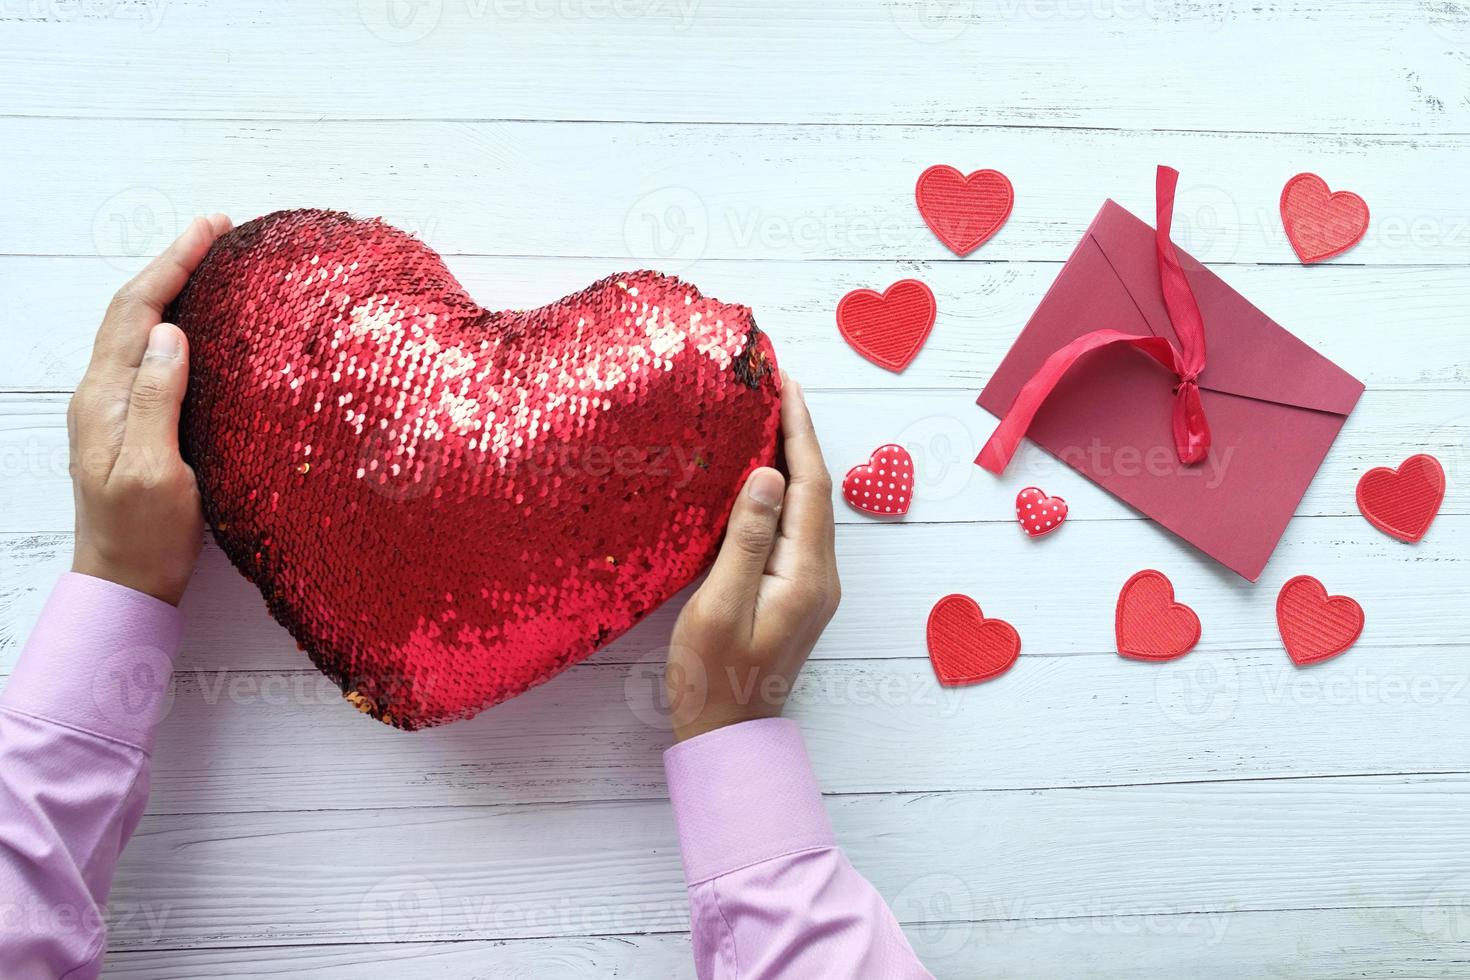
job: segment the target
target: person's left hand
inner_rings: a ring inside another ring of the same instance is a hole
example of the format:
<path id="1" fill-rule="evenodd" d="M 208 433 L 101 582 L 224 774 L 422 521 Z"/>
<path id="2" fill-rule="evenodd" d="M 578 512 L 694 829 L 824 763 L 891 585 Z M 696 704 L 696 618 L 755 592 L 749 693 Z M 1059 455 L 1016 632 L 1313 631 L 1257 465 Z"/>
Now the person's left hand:
<path id="1" fill-rule="evenodd" d="M 836 560 L 832 486 L 800 384 L 783 375 L 781 422 L 784 453 L 790 473 L 789 485 L 777 470 L 765 467 L 753 470 L 733 508 L 722 545 L 708 577 L 682 609 L 673 631 L 665 678 L 675 737 L 681 741 L 721 727 L 780 715 L 797 677 L 822 632 L 838 607 L 841 591 Z"/>
<path id="2" fill-rule="evenodd" d="M 165 308 L 176 297 L 213 242 L 232 226 L 226 215 L 209 218 L 196 218 L 182 236 L 115 294 L 98 331 L 90 364 L 68 407 L 68 427 L 76 520 L 73 571 L 111 581 L 177 605 L 189 580 L 202 543 L 204 524 L 194 472 L 180 457 L 178 434 L 180 409 L 188 378 L 188 345 L 178 326 L 161 322 Z"/>

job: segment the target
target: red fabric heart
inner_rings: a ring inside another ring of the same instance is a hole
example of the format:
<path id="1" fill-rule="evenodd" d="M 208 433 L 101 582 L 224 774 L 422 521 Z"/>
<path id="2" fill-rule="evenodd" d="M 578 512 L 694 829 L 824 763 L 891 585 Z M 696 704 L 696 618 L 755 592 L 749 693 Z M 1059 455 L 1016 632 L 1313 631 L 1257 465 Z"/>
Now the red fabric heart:
<path id="1" fill-rule="evenodd" d="M 1038 537 L 1049 533 L 1059 528 L 1069 512 L 1066 501 L 1059 497 L 1049 497 L 1040 488 L 1029 487 L 1021 490 L 1016 499 L 1016 513 L 1019 524 L 1030 537 Z"/>
<path id="2" fill-rule="evenodd" d="M 198 474 L 206 514 L 223 551 L 261 589 L 270 610 L 359 709 L 398 727 L 415 728 L 460 719 L 544 681 L 622 633 L 699 574 L 716 551 L 731 506 L 751 469 L 774 460 L 779 420 L 779 377 L 771 347 L 745 307 L 715 302 L 675 279 L 647 271 L 612 277 L 538 310 L 495 312 L 476 305 L 429 247 L 389 225 L 325 211 L 291 211 L 250 221 L 216 242 L 170 312 L 191 342 L 191 379 L 182 427 L 184 453 Z"/>
<path id="3" fill-rule="evenodd" d="M 1367 471 L 1358 482 L 1356 497 L 1361 512 L 1372 525 L 1398 539 L 1412 543 L 1422 539 L 1437 515 L 1444 499 L 1446 483 L 1443 467 L 1435 457 L 1424 453 L 1408 457 L 1398 468 L 1378 467 Z"/>
<path id="4" fill-rule="evenodd" d="M 946 686 L 967 685 L 991 679 L 1007 671 L 1017 660 L 1020 649 L 1020 639 L 1015 629 L 1003 620 L 985 618 L 978 604 L 965 594 L 953 594 L 941 598 L 931 610 L 927 623 L 927 643 L 932 664 L 940 683 Z"/>
<path id="5" fill-rule="evenodd" d="M 1300 173 L 1287 182 L 1281 194 L 1280 207 L 1283 222 L 1288 239 L 1301 262 L 1309 264 L 1343 253 L 1361 241 L 1369 226 L 1369 209 L 1362 197 L 1349 191 L 1331 192 L 1323 178 L 1311 173 Z"/>
<path id="6" fill-rule="evenodd" d="M 1012 211 L 1014 200 L 1013 188 L 1008 178 L 998 170 L 984 169 L 965 175 L 951 165 L 934 165 L 925 170 L 917 180 L 915 192 L 917 206 L 925 222 L 938 238 L 957 255 L 964 256 L 975 250 L 1002 226 Z"/>
<path id="7" fill-rule="evenodd" d="M 859 289 L 848 293 L 839 301 L 836 317 L 840 332 L 848 343 L 863 357 L 891 371 L 902 371 L 918 353 L 934 324 L 937 312 L 933 292 L 923 283 L 912 278 L 893 283 L 882 294 L 870 289 Z"/>
<path id="8" fill-rule="evenodd" d="M 1115 635 L 1119 654 L 1127 658 L 1150 661 L 1167 661 L 1181 657 L 1195 647 L 1201 637 L 1201 624 L 1197 615 L 1189 606 L 1176 602 L 1172 583 L 1162 572 L 1150 569 L 1137 572 L 1125 583 L 1118 597 L 1115 618 Z"/>
<path id="9" fill-rule="evenodd" d="M 886 444 L 874 450 L 867 463 L 851 467 L 843 480 L 843 499 L 855 509 L 882 516 L 898 516 L 908 512 L 912 498 L 914 483 L 914 470 L 911 456 L 903 447 L 895 444 Z"/>
<path id="10" fill-rule="evenodd" d="M 1345 596 L 1328 596 L 1325 587 L 1312 576 L 1302 575 L 1285 582 L 1278 596 L 1277 605 L 1278 626 L 1288 654 L 1297 665 L 1305 666 L 1333 658 L 1347 650 L 1360 636 L 1364 626 L 1364 613 L 1357 601 Z"/>

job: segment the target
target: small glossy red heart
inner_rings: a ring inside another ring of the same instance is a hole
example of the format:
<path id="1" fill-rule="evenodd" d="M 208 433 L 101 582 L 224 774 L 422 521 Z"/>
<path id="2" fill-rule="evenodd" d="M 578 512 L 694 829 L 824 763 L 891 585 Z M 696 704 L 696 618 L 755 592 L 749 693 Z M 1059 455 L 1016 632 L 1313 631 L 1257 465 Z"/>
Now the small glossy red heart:
<path id="1" fill-rule="evenodd" d="M 1417 542 L 1424 537 L 1440 509 L 1445 495 L 1446 480 L 1442 466 L 1434 456 L 1419 454 L 1407 458 L 1398 468 L 1378 467 L 1367 471 L 1358 482 L 1356 497 L 1361 512 L 1372 525 L 1394 537 L 1407 542 Z"/>
<path id="2" fill-rule="evenodd" d="M 940 683 L 946 686 L 967 685 L 991 679 L 1005 672 L 1016 662 L 1020 649 L 1020 639 L 1015 629 L 1003 620 L 985 618 L 978 604 L 965 594 L 951 594 L 940 599 L 931 610 L 927 624 L 927 641 L 931 662 Z"/>
<path id="3" fill-rule="evenodd" d="M 1021 490 L 1016 499 L 1016 509 L 1017 519 L 1023 529 L 1030 537 L 1039 537 L 1057 529 L 1067 517 L 1068 509 L 1066 502 L 1062 498 L 1047 496 L 1040 488 L 1030 487 Z"/>
<path id="4" fill-rule="evenodd" d="M 1369 225 L 1369 208 L 1361 196 L 1348 191 L 1331 192 L 1323 178 L 1311 173 L 1300 173 L 1287 182 L 1281 194 L 1280 208 L 1285 231 L 1294 250 L 1303 264 L 1314 263 L 1342 253 L 1360 242 L 1365 235 Z"/>
<path id="5" fill-rule="evenodd" d="M 912 499 L 914 483 L 914 469 L 911 456 L 903 447 L 895 444 L 886 444 L 873 451 L 867 463 L 851 467 L 843 480 L 843 498 L 851 506 L 859 510 L 882 516 L 896 516 L 906 514 Z"/>
<path id="6" fill-rule="evenodd" d="M 1284 584 L 1278 596 L 1277 609 L 1278 626 L 1288 654 L 1297 665 L 1305 666 L 1333 658 L 1350 648 L 1360 636 L 1364 626 L 1364 613 L 1357 601 L 1345 596 L 1329 596 L 1324 586 L 1312 576 L 1303 575 L 1293 578 Z"/>
<path id="7" fill-rule="evenodd" d="M 891 371 L 902 371 L 917 354 L 934 325 L 937 309 L 933 293 L 924 283 L 912 278 L 893 283 L 882 294 L 870 289 L 859 289 L 848 293 L 839 302 L 836 313 L 838 327 L 846 341 L 863 357 Z"/>
<path id="8" fill-rule="evenodd" d="M 1116 606 L 1115 629 L 1118 653 L 1127 658 L 1150 661 L 1167 661 L 1183 656 L 1197 644 L 1201 635 L 1201 625 L 1198 616 L 1189 606 L 1176 602 L 1172 583 L 1163 573 L 1151 569 L 1138 572 L 1127 581 L 1120 592 Z"/>
<path id="9" fill-rule="evenodd" d="M 917 206 L 926 224 L 943 243 L 958 255 L 963 256 L 975 250 L 1001 227 L 1010 215 L 1014 201 L 1013 187 L 1005 175 L 996 170 L 984 169 L 965 175 L 951 165 L 934 165 L 925 170 L 917 180 L 915 192 Z"/>

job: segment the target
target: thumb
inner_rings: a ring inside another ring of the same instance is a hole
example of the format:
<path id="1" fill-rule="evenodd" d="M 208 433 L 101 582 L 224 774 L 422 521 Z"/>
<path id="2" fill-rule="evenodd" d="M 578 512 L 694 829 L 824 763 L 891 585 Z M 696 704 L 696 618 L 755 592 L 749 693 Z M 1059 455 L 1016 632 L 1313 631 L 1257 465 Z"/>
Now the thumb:
<path id="1" fill-rule="evenodd" d="M 147 348 L 133 381 L 129 398 L 128 414 L 123 443 L 124 450 L 177 455 L 179 443 L 178 429 L 181 405 L 188 381 L 188 357 L 186 336 L 176 325 L 159 322 L 149 333 Z"/>
<path id="2" fill-rule="evenodd" d="M 784 477 L 771 467 L 761 467 L 752 472 L 732 510 L 722 546 L 704 586 L 723 601 L 742 609 L 752 604 L 776 538 L 781 504 L 786 490 Z"/>

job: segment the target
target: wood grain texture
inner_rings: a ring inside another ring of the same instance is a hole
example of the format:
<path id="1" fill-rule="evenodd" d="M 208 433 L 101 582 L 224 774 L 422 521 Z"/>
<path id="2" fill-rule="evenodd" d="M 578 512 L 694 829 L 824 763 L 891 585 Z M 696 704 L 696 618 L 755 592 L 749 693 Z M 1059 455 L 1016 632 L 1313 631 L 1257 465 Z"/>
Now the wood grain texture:
<path id="1" fill-rule="evenodd" d="M 1038 447 L 1026 442 L 1004 476 L 997 479 L 972 463 L 997 421 L 974 404 L 975 390 L 886 390 L 809 391 L 812 416 L 822 439 L 826 461 L 838 480 L 850 466 L 867 461 L 872 448 L 890 441 L 907 446 L 916 461 L 915 501 L 902 526 L 941 522 L 1013 522 L 1015 493 L 1030 483 L 1068 499 L 1071 523 L 1092 520 L 1142 520 L 1135 512 Z M 1413 452 L 1431 452 L 1443 462 L 1452 485 L 1470 473 L 1470 398 L 1465 389 L 1370 390 L 1363 397 L 1296 512 L 1304 516 L 1348 517 L 1358 514 L 1353 491 L 1360 475 L 1374 466 L 1396 465 Z M 0 517 L 0 532 L 66 532 L 73 524 L 66 444 L 66 395 L 0 395 L 0 471 L 12 476 L 6 510 Z M 1223 456 L 1192 471 L 1203 486 L 1228 471 L 1231 460 Z M 834 490 L 837 522 L 872 525 L 874 520 L 842 503 Z M 1441 513 L 1466 514 L 1467 499 L 1451 491 Z M 1137 459 L 1116 455 L 1118 467 L 1147 465 L 1140 453 Z M 1035 540 L 1026 555 L 1063 547 Z M 1167 440 L 1167 418 L 1160 418 L 1161 438 Z M 1159 384 L 1170 383 L 1161 372 Z"/>
<path id="2" fill-rule="evenodd" d="M 1365 605 L 1368 622 L 1357 648 L 1404 649 L 1466 642 L 1462 622 L 1444 616 L 1445 596 L 1470 589 L 1470 517 L 1442 517 L 1420 546 L 1407 546 L 1382 534 L 1357 517 L 1294 520 L 1260 584 L 1249 583 L 1183 546 L 1150 523 L 1139 521 L 1071 521 L 1060 533 L 1031 540 L 1011 522 L 919 525 L 843 525 L 838 528 L 838 553 L 844 591 L 842 606 L 813 653 L 819 659 L 924 657 L 922 626 L 933 601 L 950 592 L 967 592 L 988 612 L 1011 621 L 1023 635 L 1023 656 L 1068 656 L 1112 651 L 1112 613 L 1117 591 L 1133 572 L 1150 566 L 1164 570 L 1207 625 L 1199 650 L 1268 650 L 1280 646 L 1273 613 L 1276 587 L 1295 573 L 1314 573 L 1334 591 L 1352 595 Z M 300 669 L 304 660 L 287 634 L 269 618 L 259 594 L 210 546 L 182 606 L 187 615 L 183 666 L 209 670 Z M 53 535 L 1 536 L 0 648 L 7 662 L 15 656 L 55 577 L 70 564 L 70 539 Z M 606 661 L 627 663 L 663 654 L 680 600 L 676 598 L 598 655 Z M 892 572 L 918 563 L 925 568 L 923 576 Z"/>
<path id="3" fill-rule="evenodd" d="M 411 5 L 369 0 L 305 5 L 282 0 L 216 4 L 193 0 L 143 0 L 118 5 L 16 5 L 0 38 L 0 90 L 10 94 L 8 111 L 29 115 L 266 118 L 641 120 L 696 122 L 1035 124 L 1098 127 L 1426 133 L 1467 130 L 1465 42 L 1470 38 L 1470 16 L 1459 3 L 1422 0 L 1161 0 L 1137 3 L 1090 0 L 873 0 L 839 4 L 808 0 L 438 0 Z"/>
<path id="4" fill-rule="evenodd" d="M 1467 971 L 1470 642 L 1460 597 L 1470 590 L 1470 223 L 1462 188 L 1470 140 L 1470 7 L 1445 0 L 558 0 L 276 0 L 0 4 L 0 340 L 0 685 L 72 550 L 64 413 L 110 293 L 199 211 L 222 209 L 241 219 L 281 207 L 330 206 L 387 218 L 424 238 L 485 306 L 535 307 L 615 271 L 646 265 L 680 274 L 714 296 L 750 305 L 811 398 L 830 468 L 839 474 L 883 441 L 905 442 L 920 463 L 919 496 L 907 522 L 887 527 L 837 506 L 845 600 L 792 698 L 840 836 L 938 977 L 1453 977 Z M 128 851 L 111 900 L 109 977 L 693 977 L 684 896 L 660 759 L 668 735 L 652 693 L 680 597 L 583 665 L 469 722 L 407 736 L 356 715 L 267 614 L 257 592 L 209 545 L 184 604 L 188 626 L 170 711 L 159 733 L 149 814 Z M 995 423 L 973 401 L 1105 197 L 1152 221 L 1155 164 L 1182 170 L 1176 239 L 1284 325 L 1369 385 L 1258 586 L 1225 572 L 1032 447 L 997 481 L 969 462 Z M 832 312 L 843 293 L 921 277 L 939 296 L 940 319 L 926 349 L 901 376 L 869 366 L 839 341 Z M 1022 660 L 1003 679 L 967 690 L 940 689 L 924 655 L 922 621 L 936 597 L 964 590 L 1021 630 Z M 914 178 L 931 163 L 1003 169 L 1017 186 L 1016 212 L 994 240 L 962 262 L 930 236 L 911 203 Z M 1129 663 L 1112 652 L 1112 601 L 1129 574 L 1163 568 L 1205 623 L 1200 647 L 1173 665 Z M 1364 195 L 1374 214 L 1367 241 L 1335 262 L 1303 269 L 1285 241 L 1275 203 L 1286 178 L 1304 169 Z M 1289 665 L 1273 623 L 1276 586 L 1303 571 L 1362 602 L 1369 626 L 1352 652 L 1306 671 Z M 1351 491 L 1361 471 L 1434 452 L 1450 474 L 1445 510 L 1420 546 L 1391 541 L 1358 517 Z M 1011 523 L 1011 500 L 1026 482 L 1068 498 L 1073 514 L 1061 533 L 1033 542 Z"/>
<path id="5" fill-rule="evenodd" d="M 1060 262 L 920 262 L 704 260 L 679 272 L 708 295 L 751 306 L 760 325 L 772 335 L 780 363 L 809 389 L 860 389 L 876 394 L 919 388 L 959 389 L 976 395 L 1060 270 Z M 1289 330 L 1374 388 L 1404 387 L 1454 389 L 1470 388 L 1470 347 L 1463 342 L 1466 309 L 1470 309 L 1470 267 L 1382 267 L 1365 276 L 1359 268 L 1328 265 L 1306 272 L 1292 265 L 1219 265 L 1216 272 Z M 112 294 L 127 278 L 127 272 L 101 257 L 0 257 L 0 329 L 17 344 L 13 356 L 0 360 L 0 392 L 55 392 L 71 390 L 84 373 L 98 321 Z M 922 351 L 902 374 L 891 374 L 862 360 L 839 340 L 834 311 L 839 298 L 854 288 L 881 288 L 906 275 L 924 280 L 939 297 L 940 319 Z M 629 258 L 524 258 L 448 255 L 447 266 L 483 304 L 506 308 L 535 308 L 629 266 Z M 1414 343 L 1396 343 L 1399 325 L 1413 325 Z"/>
<path id="6" fill-rule="evenodd" d="M 1434 776 L 1295 780 L 974 793 L 840 795 L 827 798 L 834 828 L 855 865 L 892 904 L 901 923 L 933 922 L 935 909 L 947 908 L 946 920 L 987 922 L 1090 914 L 1106 916 L 1247 910 L 1461 905 L 1470 823 L 1464 813 L 1465 777 Z M 688 923 L 671 813 L 663 801 L 336 811 L 330 813 L 153 815 L 145 818 L 124 857 L 111 903 L 114 948 L 527 938 L 681 931 Z M 356 784 L 370 794 L 366 773 Z"/>
<path id="7" fill-rule="evenodd" d="M 804 674 L 788 713 L 800 722 L 825 790 L 836 793 L 939 792 L 1327 776 L 1470 772 L 1470 745 L 1458 736 L 1470 694 L 1463 668 L 1470 647 L 1457 645 L 1408 651 L 1364 650 L 1313 671 L 1297 670 L 1279 649 L 1244 652 L 1209 649 L 1175 665 L 1134 665 L 1110 652 L 1060 659 L 1029 655 L 995 685 L 968 690 L 941 689 L 925 659 L 816 661 Z M 458 727 L 407 736 L 357 716 L 332 684 L 313 670 L 261 671 L 182 669 L 155 754 L 151 813 L 244 812 L 476 805 L 665 798 L 661 753 L 670 744 L 667 721 L 655 694 L 662 677 L 656 664 L 616 664 L 599 659 Z M 1037 723 L 1067 751 L 1036 751 Z M 357 778 L 343 778 L 344 769 L 370 775 L 367 800 Z M 1356 745 L 1362 730 L 1375 737 Z"/>
<path id="8" fill-rule="evenodd" d="M 912 201 L 914 181 L 936 158 L 1015 174 L 1016 204 L 1008 222 L 974 259 L 1062 261 L 1108 197 L 1151 221 L 1156 164 L 1168 162 L 1182 171 L 1176 216 L 1180 244 L 1206 262 L 1297 264 L 1281 225 L 1277 201 L 1286 179 L 1307 167 L 1367 198 L 1375 217 L 1366 238 L 1340 264 L 1463 265 L 1470 263 L 1470 219 L 1458 205 L 1460 172 L 1470 135 L 1360 136 L 966 127 L 705 125 L 626 123 L 430 122 L 264 122 L 0 118 L 0 170 L 29 192 L 14 199 L 0 231 L 0 253 L 106 256 L 125 266 L 160 249 L 192 214 L 220 210 L 243 217 L 288 207 L 327 207 L 383 217 L 431 241 L 441 253 L 507 256 L 606 256 L 677 272 L 702 259 L 956 260 L 923 224 Z M 108 167 L 89 165 L 98 144 L 108 147 Z"/>
<path id="9" fill-rule="evenodd" d="M 1127 963 L 1127 976 L 1144 980 L 1282 975 L 1302 980 L 1363 976 L 1379 978 L 1458 978 L 1465 968 L 1463 949 L 1456 949 L 1458 908 L 1450 905 L 1415 905 L 1400 907 L 1124 915 L 1074 908 L 1074 916 L 973 922 L 938 921 L 908 928 L 908 936 L 928 967 L 941 977 L 1035 978 L 1060 976 L 1106 980 L 1119 975 L 1118 963 Z M 117 980 L 153 980 L 218 975 L 307 975 L 324 980 L 398 980 L 408 971 L 427 980 L 468 977 L 563 978 L 567 980 L 658 977 L 676 980 L 694 980 L 686 933 L 440 943 L 307 945 L 224 949 L 121 950 L 110 955 L 108 976 Z"/>

